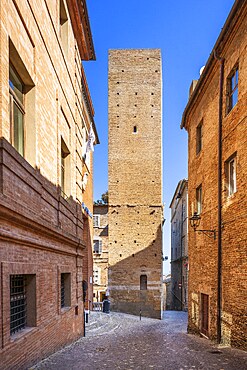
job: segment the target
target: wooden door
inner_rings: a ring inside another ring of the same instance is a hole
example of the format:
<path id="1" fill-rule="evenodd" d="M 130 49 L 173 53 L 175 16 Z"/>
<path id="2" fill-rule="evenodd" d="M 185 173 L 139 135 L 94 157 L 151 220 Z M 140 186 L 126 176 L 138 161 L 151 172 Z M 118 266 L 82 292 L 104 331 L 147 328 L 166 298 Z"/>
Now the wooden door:
<path id="1" fill-rule="evenodd" d="M 208 336 L 209 320 L 209 296 L 206 294 L 201 294 L 201 331 L 204 335 Z"/>

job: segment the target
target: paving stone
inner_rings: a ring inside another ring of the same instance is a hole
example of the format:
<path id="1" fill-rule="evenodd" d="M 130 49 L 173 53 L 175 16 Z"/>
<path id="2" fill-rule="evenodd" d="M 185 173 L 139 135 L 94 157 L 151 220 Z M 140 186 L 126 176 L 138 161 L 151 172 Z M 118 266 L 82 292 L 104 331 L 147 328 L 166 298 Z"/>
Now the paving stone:
<path id="1" fill-rule="evenodd" d="M 137 369 L 192 370 L 246 370 L 247 356 L 246 352 L 230 348 L 220 347 L 206 339 L 187 333 L 187 316 L 186 312 L 166 311 L 163 316 L 163 320 L 144 318 L 140 321 L 139 317 L 120 313 L 103 314 L 94 312 L 89 315 L 89 322 L 86 328 L 86 336 L 69 346 L 56 353 L 33 367 L 32 370 L 50 369 L 55 370 L 78 370 L 119 369 L 124 370 Z"/>

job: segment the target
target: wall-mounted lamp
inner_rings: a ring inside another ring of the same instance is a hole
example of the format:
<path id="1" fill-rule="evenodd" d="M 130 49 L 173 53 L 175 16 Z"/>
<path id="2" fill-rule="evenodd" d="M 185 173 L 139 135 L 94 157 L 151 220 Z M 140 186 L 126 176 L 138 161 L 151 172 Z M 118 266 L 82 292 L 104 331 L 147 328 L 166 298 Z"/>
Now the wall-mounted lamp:
<path id="1" fill-rule="evenodd" d="M 213 237 L 215 241 L 216 237 L 216 230 L 208 230 L 196 229 L 199 227 L 201 218 L 199 214 L 196 213 L 198 212 L 194 212 L 193 216 L 192 216 L 189 218 L 191 227 L 194 229 L 194 232 L 201 232 L 208 236 L 209 237 Z"/>

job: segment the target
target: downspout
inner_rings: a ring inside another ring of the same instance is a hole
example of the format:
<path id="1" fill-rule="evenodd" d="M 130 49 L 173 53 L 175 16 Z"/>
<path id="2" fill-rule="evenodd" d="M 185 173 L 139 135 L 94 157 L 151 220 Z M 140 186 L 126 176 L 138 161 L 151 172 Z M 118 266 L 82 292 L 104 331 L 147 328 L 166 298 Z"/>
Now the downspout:
<path id="1" fill-rule="evenodd" d="M 214 51 L 214 56 L 220 63 L 220 74 L 219 97 L 219 107 L 218 130 L 218 223 L 217 227 L 218 231 L 218 253 L 217 276 L 217 341 L 220 345 L 221 341 L 221 324 L 222 302 L 222 116 L 223 96 L 224 74 L 224 58 L 219 57 L 216 51 Z"/>

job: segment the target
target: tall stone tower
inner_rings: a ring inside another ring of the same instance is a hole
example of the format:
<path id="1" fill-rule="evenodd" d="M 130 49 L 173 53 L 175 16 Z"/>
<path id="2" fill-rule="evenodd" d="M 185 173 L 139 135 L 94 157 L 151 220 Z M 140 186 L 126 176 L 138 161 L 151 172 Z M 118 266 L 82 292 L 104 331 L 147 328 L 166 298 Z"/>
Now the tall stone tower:
<path id="1" fill-rule="evenodd" d="M 162 71 L 160 50 L 156 49 L 126 50 L 109 50 L 109 57 L 109 177 L 109 287 L 112 310 L 139 315 L 141 309 L 142 315 L 161 319 L 162 243 L 162 222 L 163 218 L 162 195 Z"/>

